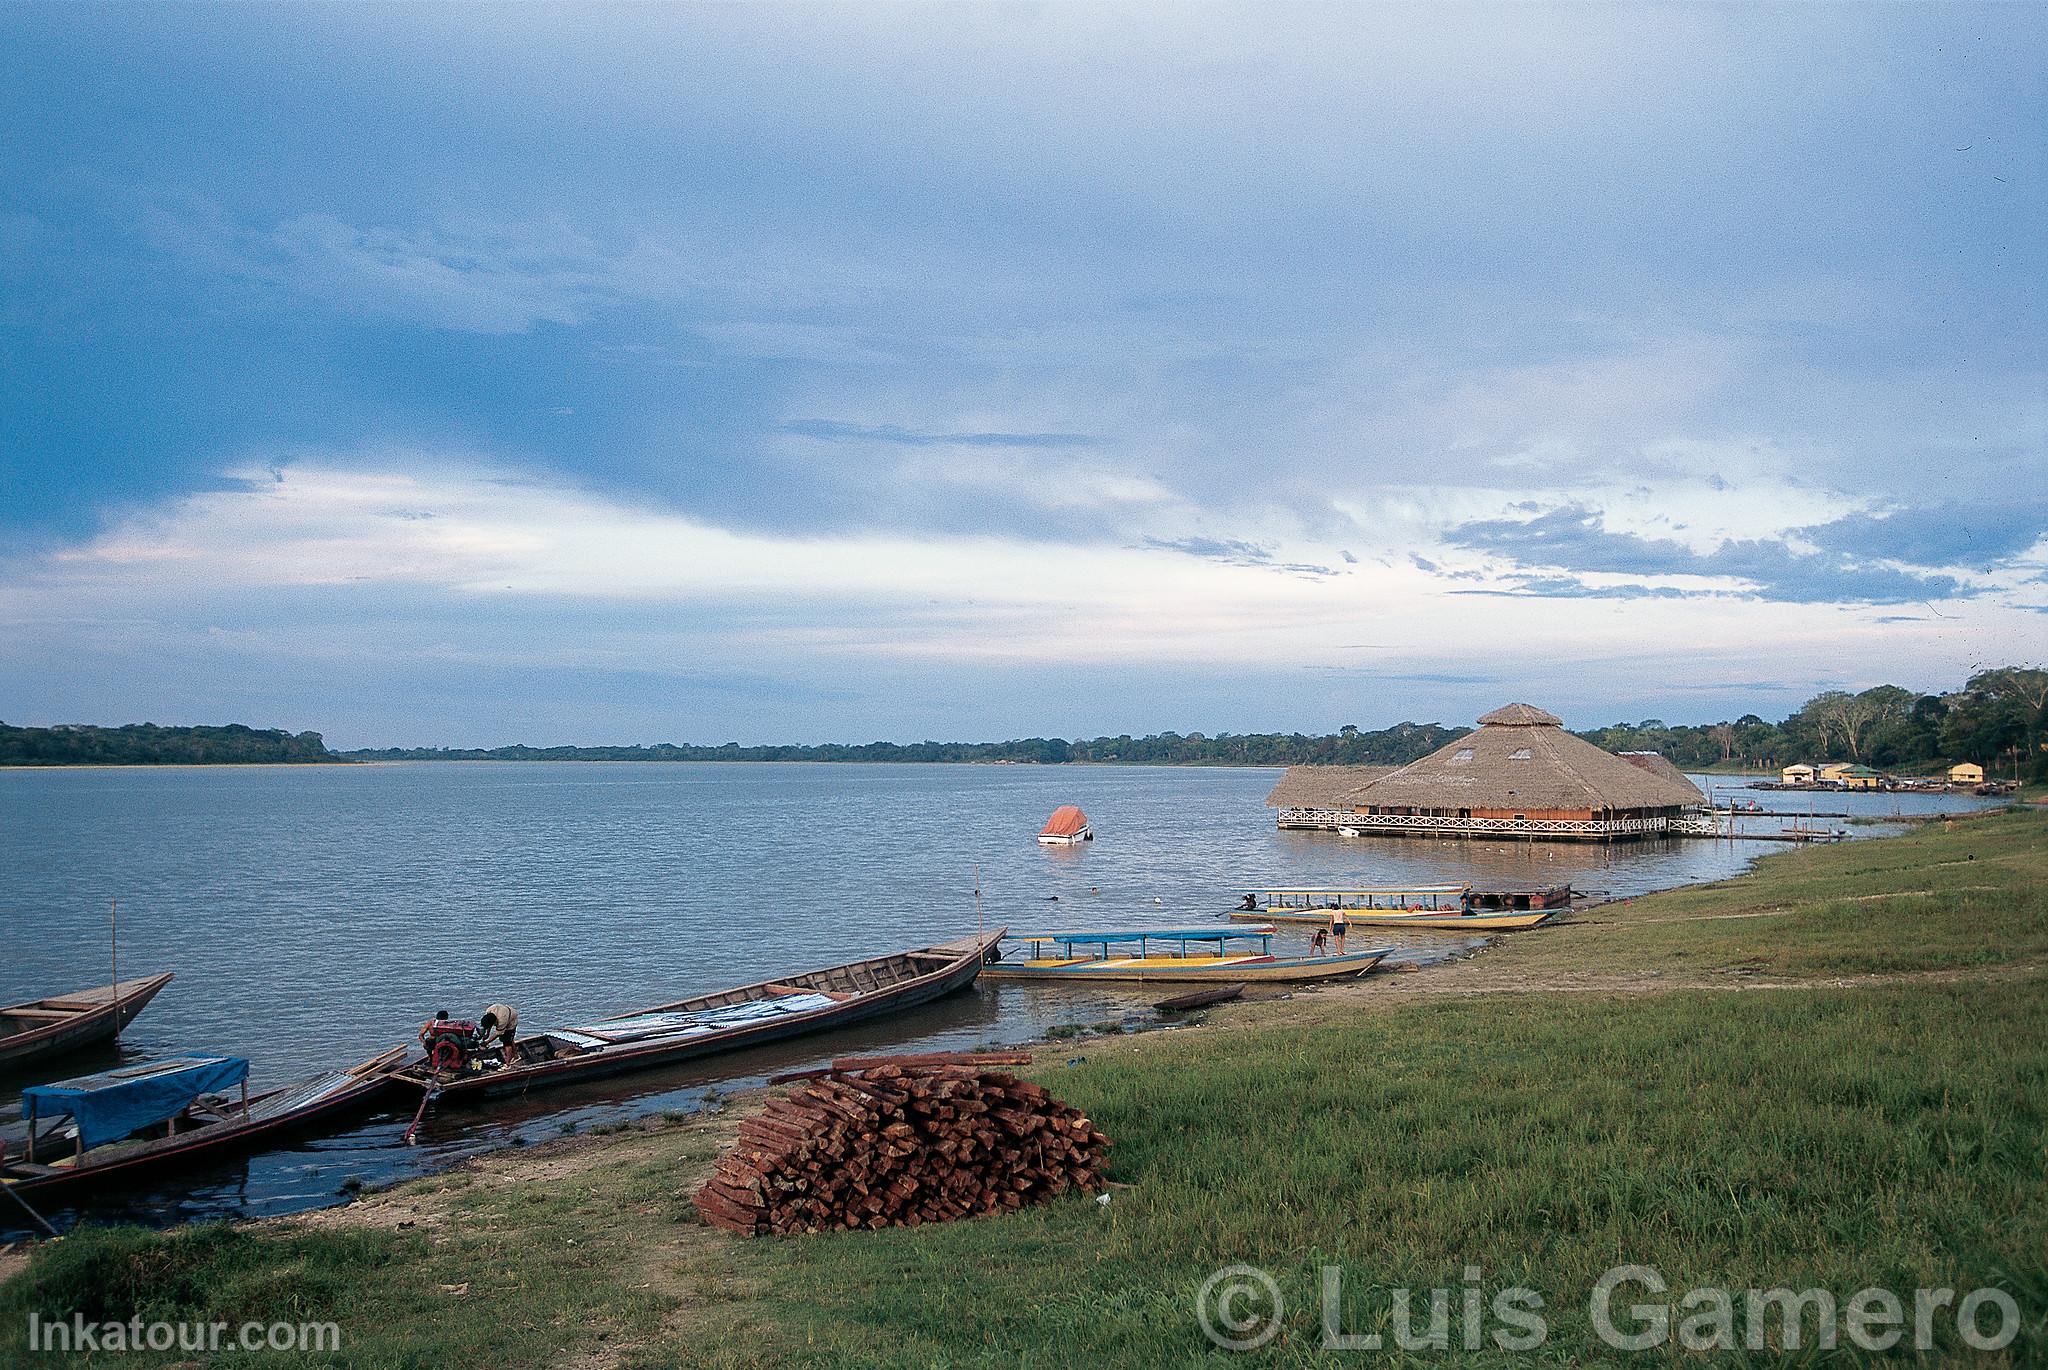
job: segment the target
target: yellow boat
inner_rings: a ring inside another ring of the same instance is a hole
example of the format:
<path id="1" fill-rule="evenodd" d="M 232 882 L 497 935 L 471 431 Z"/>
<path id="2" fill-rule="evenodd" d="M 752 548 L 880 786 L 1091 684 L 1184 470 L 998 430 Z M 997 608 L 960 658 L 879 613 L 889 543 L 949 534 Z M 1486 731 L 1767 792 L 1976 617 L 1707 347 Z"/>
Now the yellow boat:
<path id="1" fill-rule="evenodd" d="M 1341 909 L 1348 923 L 1355 926 L 1400 927 L 1473 932 L 1521 930 L 1537 927 L 1558 915 L 1569 896 L 1568 886 L 1554 892 L 1475 892 L 1469 885 L 1433 885 L 1251 891 L 1231 916 L 1234 920 L 1329 926 L 1334 911 Z M 1564 897 L 1556 907 L 1501 907 L 1511 901 L 1551 900 L 1561 893 Z"/>
<path id="2" fill-rule="evenodd" d="M 1538 927 L 1559 915 L 1562 910 L 1549 909 L 1525 912 L 1454 912 L 1345 910 L 1347 923 L 1355 926 L 1400 927 L 1467 932 L 1522 930 Z M 1326 912 L 1321 920 L 1327 923 L 1330 917 Z"/>
<path id="3" fill-rule="evenodd" d="M 1026 959 L 992 961 L 981 970 L 983 979 L 1114 981 L 1148 983 L 1301 982 L 1358 976 L 1372 969 L 1391 949 L 1382 947 L 1334 956 L 1277 959 L 1270 952 L 1271 926 L 1246 929 L 1179 929 L 1019 934 L 1007 940 L 1028 944 L 1032 952 Z M 1226 943 L 1240 939 L 1257 942 L 1257 952 L 1231 955 Z M 1180 954 L 1151 954 L 1153 943 L 1179 944 Z M 1214 944 L 1212 954 L 1189 953 L 1190 944 Z M 1077 948 L 1100 947 L 1099 955 L 1075 955 Z M 1137 945 L 1138 955 L 1119 955 L 1116 949 Z M 1059 955 L 1041 955 L 1048 943 L 1059 946 Z"/>

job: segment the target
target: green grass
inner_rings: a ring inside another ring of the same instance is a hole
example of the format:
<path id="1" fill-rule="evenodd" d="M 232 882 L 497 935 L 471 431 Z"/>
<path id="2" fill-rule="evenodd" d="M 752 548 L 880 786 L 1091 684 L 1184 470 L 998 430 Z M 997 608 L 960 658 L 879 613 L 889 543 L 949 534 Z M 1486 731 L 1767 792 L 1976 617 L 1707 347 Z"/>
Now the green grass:
<path id="1" fill-rule="evenodd" d="M 685 1200 L 718 1138 L 698 1125 L 603 1140 L 575 1173 L 516 1183 L 466 1171 L 399 1192 L 422 1216 L 413 1230 L 318 1227 L 87 1233 L 51 1246 L 0 1291 L 0 1362 L 18 1352 L 26 1315 L 338 1321 L 351 1365 L 547 1365 L 580 1355 L 630 1365 L 1134 1365 L 1350 1361 L 1317 1350 L 1319 1267 L 1343 1270 L 1345 1331 L 1386 1331 L 1392 1286 L 1462 1291 L 1466 1266 L 1479 1266 L 1482 1295 L 1516 1284 L 1541 1292 L 1551 1339 L 1533 1354 L 1417 1352 L 1414 1364 L 1580 1364 L 1617 1358 L 1591 1334 L 1586 1294 L 1601 1272 L 1629 1261 L 1655 1266 L 1674 1287 L 1893 1289 L 1997 1285 L 2018 1301 L 2027 1328 L 1993 1365 L 2048 1362 L 2048 1033 L 2040 1010 L 2048 987 L 2048 815 L 2015 813 L 1875 842 L 1780 853 L 1748 877 L 1599 910 L 1588 924 L 1515 937 L 1478 960 L 1390 984 L 1467 973 L 1530 989 L 1564 974 L 1700 986 L 1772 982 L 1777 988 L 1426 997 L 1326 993 L 1237 1008 L 1216 1026 L 1092 1042 L 1086 1064 L 1034 1071 L 1114 1137 L 1111 1203 L 1077 1198 L 1005 1219 L 901 1231 L 749 1243 L 697 1225 Z M 1213 1269 L 1242 1261 L 1272 1271 L 1290 1307 L 1279 1340 L 1243 1359 L 1211 1350 L 1194 1317 L 1195 1291 Z M 1948 1318 L 1936 1361 L 1963 1356 Z"/>
<path id="2" fill-rule="evenodd" d="M 771 1284 L 771 1321 L 790 1335 L 759 1354 L 741 1347 L 707 1359 L 728 1364 L 1181 1363 L 1206 1349 L 1191 1312 L 1195 1289 L 1217 1266 L 1244 1261 L 1272 1271 L 1296 1314 L 1265 1359 L 1285 1363 L 1315 1346 L 1318 1267 L 1336 1263 L 1356 1289 L 1459 1287 L 1465 1265 L 1480 1266 L 1486 1291 L 1522 1284 L 1544 1293 L 1559 1363 L 1600 1351 L 1584 1312 L 1600 1272 L 1625 1261 L 1654 1265 L 1678 1288 L 1707 1284 L 1834 1288 L 2005 1285 L 2026 1309 L 2048 1309 L 2048 1194 L 2040 1179 L 2048 1120 L 2048 1062 L 2038 1018 L 2044 979 L 1995 986 L 1743 995 L 1685 992 L 1615 1001 L 1493 999 L 1426 1006 L 1321 1029 L 1251 1030 L 1227 1039 L 1179 1038 L 1048 1077 L 1117 1136 L 1113 1176 L 1132 1183 L 1104 1210 L 1084 1200 L 992 1224 L 760 1244 L 744 1254 Z M 1354 1330 L 1388 1303 L 1365 1293 Z"/>
<path id="3" fill-rule="evenodd" d="M 2048 815 L 2015 811 L 1958 822 L 1951 830 L 1932 824 L 1902 836 L 1785 851 L 1766 858 L 1755 871 L 1727 881 L 1681 889 L 1587 912 L 1583 922 L 1516 939 L 1491 955 L 1496 965 L 1530 972 L 1594 969 L 1609 973 L 1651 971 L 1678 974 L 1737 968 L 1776 978 L 1915 973 L 2034 963 L 2048 956 Z"/>

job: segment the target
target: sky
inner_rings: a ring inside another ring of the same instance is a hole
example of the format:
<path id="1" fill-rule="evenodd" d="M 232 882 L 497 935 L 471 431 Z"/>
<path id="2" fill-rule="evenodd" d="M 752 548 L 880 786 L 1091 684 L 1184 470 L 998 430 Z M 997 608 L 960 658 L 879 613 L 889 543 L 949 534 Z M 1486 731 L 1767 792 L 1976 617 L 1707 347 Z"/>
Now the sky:
<path id="1" fill-rule="evenodd" d="M 1782 715 L 1825 687 L 1956 688 L 1974 667 L 2048 659 L 2048 9 L 2039 6 L 1149 5 L 0 5 L 0 717 L 11 723 L 232 722 L 322 731 L 333 746 L 916 740 L 1455 724 L 1523 698 L 1581 725 Z"/>

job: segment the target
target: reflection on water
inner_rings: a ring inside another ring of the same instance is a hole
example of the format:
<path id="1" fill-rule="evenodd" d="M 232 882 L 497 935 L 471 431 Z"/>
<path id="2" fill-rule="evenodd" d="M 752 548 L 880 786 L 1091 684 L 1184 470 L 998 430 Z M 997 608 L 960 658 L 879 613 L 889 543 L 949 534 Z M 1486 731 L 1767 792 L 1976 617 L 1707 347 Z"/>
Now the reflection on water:
<path id="1" fill-rule="evenodd" d="M 439 1007 L 464 1015 L 504 999 L 534 1028 L 963 935 L 982 923 L 1028 929 L 1222 921 L 1242 889 L 1266 886 L 1541 879 L 1621 895 L 1732 875 L 1770 847 L 1748 841 L 1681 841 L 1609 846 L 1498 841 L 1388 839 L 1278 832 L 1262 799 L 1278 773 L 1265 770 L 1000 766 L 433 763 L 376 767 L 0 771 L 1 1003 L 96 983 L 107 965 L 107 901 L 121 900 L 122 973 L 178 972 L 114 1053 L 62 1061 L 61 1074 L 182 1050 L 248 1055 L 259 1085 L 358 1060 L 406 1039 Z M 519 1106 L 435 1111 L 414 1149 L 397 1144 L 408 1118 L 391 1116 L 94 1205 L 94 1213 L 152 1220 L 286 1211 L 331 1201 L 345 1180 L 383 1183 L 516 1138 L 541 1141 L 567 1126 L 699 1106 L 707 1094 L 850 1051 L 1009 1043 L 1143 1009 L 1151 991 L 988 984 L 902 1017 L 814 1039 L 540 1096 Z M 1084 806 L 1100 839 L 1075 848 L 1040 847 L 1033 838 L 1055 805 Z M 1825 795 L 1821 807 L 1883 815 L 1928 797 Z M 1408 957 L 1441 957 L 1465 939 L 1407 932 L 1391 941 Z M 1304 946 L 1306 932 L 1287 931 L 1275 948 Z"/>

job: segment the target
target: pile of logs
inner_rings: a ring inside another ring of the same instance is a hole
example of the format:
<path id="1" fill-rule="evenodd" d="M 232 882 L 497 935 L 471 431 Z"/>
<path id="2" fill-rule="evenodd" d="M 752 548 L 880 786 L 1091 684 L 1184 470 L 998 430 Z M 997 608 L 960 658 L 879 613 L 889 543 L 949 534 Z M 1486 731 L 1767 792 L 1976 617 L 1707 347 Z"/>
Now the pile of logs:
<path id="1" fill-rule="evenodd" d="M 1052 1098 L 1044 1088 L 987 1066 L 1028 1062 L 1028 1056 L 939 1055 L 845 1059 L 828 1070 L 805 1072 L 800 1085 L 741 1124 L 738 1142 L 721 1157 L 711 1178 L 693 1199 L 697 1212 L 712 1225 L 752 1235 L 906 1226 L 1012 1211 L 1073 1189 L 1100 1190 L 1109 1139 L 1077 1110 Z"/>

